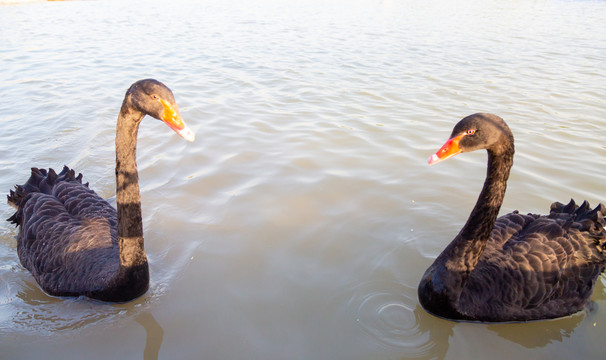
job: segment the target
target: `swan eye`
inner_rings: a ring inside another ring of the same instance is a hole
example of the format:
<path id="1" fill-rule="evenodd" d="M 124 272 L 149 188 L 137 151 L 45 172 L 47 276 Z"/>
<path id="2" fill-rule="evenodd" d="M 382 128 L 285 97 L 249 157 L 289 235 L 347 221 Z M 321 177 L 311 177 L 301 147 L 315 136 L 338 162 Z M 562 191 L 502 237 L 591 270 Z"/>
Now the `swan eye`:
<path id="1" fill-rule="evenodd" d="M 464 133 L 467 135 L 472 135 L 477 131 L 475 130 L 468 130 Z"/>

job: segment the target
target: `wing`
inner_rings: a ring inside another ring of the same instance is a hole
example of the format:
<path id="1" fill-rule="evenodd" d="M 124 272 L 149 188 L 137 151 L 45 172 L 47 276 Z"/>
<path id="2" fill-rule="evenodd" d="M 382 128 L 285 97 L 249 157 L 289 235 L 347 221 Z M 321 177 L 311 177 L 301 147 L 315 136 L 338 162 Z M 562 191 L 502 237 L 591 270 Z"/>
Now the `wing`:
<path id="1" fill-rule="evenodd" d="M 57 177 L 52 170 L 32 172 L 32 178 L 24 185 L 16 188 L 19 196 L 12 194 L 18 206 L 17 212 L 11 219 L 21 226 L 17 241 L 17 248 L 21 264 L 30 271 L 44 290 L 53 295 L 69 295 L 76 294 L 103 286 L 109 279 L 109 275 L 115 272 L 115 259 L 119 260 L 116 228 L 117 216 L 111 205 L 101 198 L 85 184 L 81 184 L 81 177 L 75 178 L 71 170 L 66 168 Z M 73 279 L 88 279 L 85 284 Z"/>
<path id="2" fill-rule="evenodd" d="M 559 317 L 580 310 L 590 298 L 595 280 L 604 269 L 606 260 L 601 246 L 595 246 L 602 242 L 606 242 L 606 233 L 602 224 L 604 219 L 600 212 L 604 205 L 597 206 L 598 211 L 590 210 L 588 204 L 577 207 L 573 204 L 566 211 L 562 211 L 564 207 L 559 207 L 548 216 L 522 215 L 516 212 L 504 216 L 498 219 L 485 251 L 470 276 L 460 299 L 467 311 L 481 312 L 480 316 L 489 319 L 495 314 L 507 314 L 508 318 L 520 320 L 530 319 L 539 314 L 543 317 Z"/>

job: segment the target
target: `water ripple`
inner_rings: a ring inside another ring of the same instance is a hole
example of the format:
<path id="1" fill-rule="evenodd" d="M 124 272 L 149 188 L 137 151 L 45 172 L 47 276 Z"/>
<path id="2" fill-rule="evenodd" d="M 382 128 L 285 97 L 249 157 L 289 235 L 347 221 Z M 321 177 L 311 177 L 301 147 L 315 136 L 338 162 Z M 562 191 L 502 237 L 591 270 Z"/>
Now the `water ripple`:
<path id="1" fill-rule="evenodd" d="M 416 290 L 412 287 L 393 282 L 365 282 L 353 287 L 347 307 L 356 314 L 356 324 L 367 334 L 376 340 L 385 344 L 406 349 L 406 357 L 411 358 L 424 358 L 432 353 L 434 345 L 429 332 L 423 329 L 420 323 L 419 313 L 417 310 Z"/>

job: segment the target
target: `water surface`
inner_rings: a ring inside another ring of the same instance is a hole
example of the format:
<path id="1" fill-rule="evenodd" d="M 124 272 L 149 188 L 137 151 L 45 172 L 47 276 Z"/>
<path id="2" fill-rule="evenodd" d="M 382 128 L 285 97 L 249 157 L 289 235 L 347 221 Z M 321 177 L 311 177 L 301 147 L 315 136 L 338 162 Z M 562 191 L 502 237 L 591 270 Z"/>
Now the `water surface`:
<path id="1" fill-rule="evenodd" d="M 330 359 L 601 358 L 605 352 L 606 293 L 602 276 L 594 294 L 595 308 L 563 319 L 535 323 L 491 325 L 448 322 L 427 314 L 419 307 L 415 289 L 422 273 L 462 226 L 479 193 L 485 173 L 485 153 L 466 154 L 429 168 L 425 159 L 443 144 L 457 120 L 476 111 L 494 112 L 507 120 L 516 137 L 516 156 L 502 213 L 514 211 L 546 213 L 552 201 L 587 200 L 593 205 L 606 201 L 606 51 L 606 2 L 582 1 L 303 1 L 176 1 L 170 3 L 158 1 L 87 1 L 26 3 L 0 6 L 0 190 L 5 193 L 28 178 L 31 166 L 60 168 L 64 163 L 78 170 L 98 193 L 111 200 L 114 195 L 114 127 L 124 92 L 133 81 L 153 76 L 173 89 L 182 114 L 198 136 L 194 143 L 185 142 L 159 121 L 145 119 L 140 129 L 138 159 L 147 254 L 151 264 L 151 289 L 146 295 L 128 304 L 111 305 L 83 299 L 56 298 L 45 295 L 16 258 L 15 229 L 7 222 L 0 222 L 0 346 L 4 359 L 38 358 L 205 359 Z M 12 208 L 0 205 L 0 217 L 10 217 Z"/>

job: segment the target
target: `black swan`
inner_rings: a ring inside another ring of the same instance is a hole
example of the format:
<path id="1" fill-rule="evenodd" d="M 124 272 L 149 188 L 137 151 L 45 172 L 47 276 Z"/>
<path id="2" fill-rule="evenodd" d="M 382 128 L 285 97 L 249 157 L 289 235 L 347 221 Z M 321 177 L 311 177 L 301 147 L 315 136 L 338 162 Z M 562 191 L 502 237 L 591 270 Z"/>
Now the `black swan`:
<path id="1" fill-rule="evenodd" d="M 88 183 L 82 185 L 82 175 L 75 176 L 75 172 L 65 166 L 58 175 L 52 168 L 48 170 L 32 168 L 29 180 L 8 194 L 8 202 L 18 210 L 8 220 L 20 227 L 17 239 L 18 256 L 23 266 L 28 269 L 45 292 L 55 296 L 85 296 L 95 299 L 112 302 L 125 302 L 140 296 L 147 291 L 149 284 L 148 264 L 144 248 L 140 197 L 136 159 L 136 145 L 139 125 L 146 114 L 164 122 L 187 141 L 194 141 L 195 135 L 183 122 L 170 89 L 156 80 L 147 79 L 135 82 L 126 92 L 117 121 L 116 132 L 116 192 L 117 210 L 88 187 Z"/>
<path id="2" fill-rule="evenodd" d="M 495 322 L 536 320 L 562 317 L 582 310 L 589 301 L 595 282 L 606 266 L 606 220 L 606 208 L 602 203 L 592 210 L 586 201 L 579 207 L 571 200 L 570 204 L 552 203 L 549 216 L 523 215 L 516 211 L 497 218 L 506 189 L 506 183 L 513 163 L 514 149 L 514 137 L 507 124 L 500 117 L 490 114 L 473 114 L 461 120 L 454 128 L 449 140 L 429 160 L 430 165 L 464 152 L 486 149 L 488 154 L 487 176 L 481 192 L 468 220 L 459 233 L 426 271 L 418 287 L 419 300 L 424 309 L 437 316 L 454 320 Z"/>

